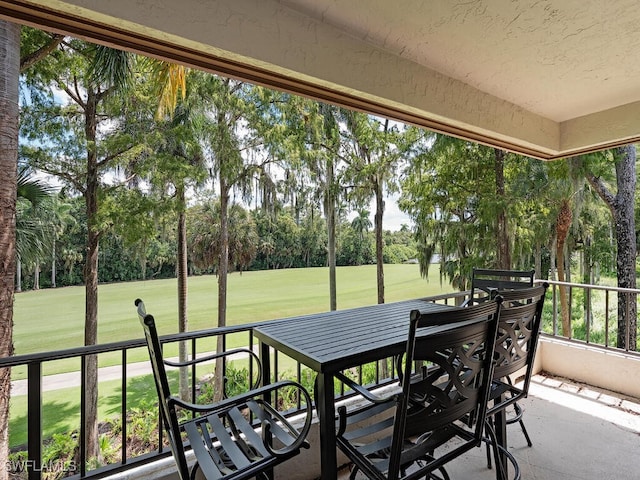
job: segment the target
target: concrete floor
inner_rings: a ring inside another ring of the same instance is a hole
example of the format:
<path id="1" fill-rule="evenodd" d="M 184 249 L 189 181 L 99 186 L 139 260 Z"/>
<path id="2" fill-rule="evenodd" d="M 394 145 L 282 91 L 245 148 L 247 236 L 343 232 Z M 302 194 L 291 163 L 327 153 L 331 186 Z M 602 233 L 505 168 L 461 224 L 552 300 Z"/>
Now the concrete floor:
<path id="1" fill-rule="evenodd" d="M 508 430 L 509 450 L 516 458 L 521 469 L 522 480 L 640 480 L 640 400 L 620 397 L 613 393 L 574 383 L 564 379 L 538 375 L 533 378 L 528 399 L 521 403 L 525 410 L 524 420 L 534 446 L 528 447 L 518 425 L 511 425 Z M 447 468 L 452 480 L 490 480 L 495 478 L 495 471 L 487 469 L 484 448 L 471 451 L 463 457 L 448 464 Z M 348 469 L 342 469 L 340 479 L 348 479 Z"/>

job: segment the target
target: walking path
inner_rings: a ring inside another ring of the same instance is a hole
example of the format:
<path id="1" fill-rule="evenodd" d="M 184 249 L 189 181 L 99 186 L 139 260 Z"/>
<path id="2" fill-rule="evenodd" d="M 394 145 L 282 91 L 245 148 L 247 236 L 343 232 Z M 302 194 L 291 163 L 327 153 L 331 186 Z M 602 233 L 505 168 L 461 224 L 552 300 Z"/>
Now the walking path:
<path id="1" fill-rule="evenodd" d="M 79 371 L 43 376 L 42 381 L 42 392 L 50 391 L 73 387 L 79 387 L 81 384 L 81 376 Z M 118 380 L 122 378 L 122 365 L 115 365 L 117 366 L 102 367 L 98 369 L 98 383 L 113 380 Z M 143 362 L 128 363 L 126 370 L 127 379 L 152 373 L 149 361 L 141 361 Z M 27 395 L 27 379 L 22 380 L 16 380 L 11 383 L 11 396 L 14 397 L 22 395 Z M 230 360 L 248 357 L 247 353 L 239 353 L 226 357 Z M 197 355 L 197 357 L 206 356 L 213 352 L 204 352 Z M 259 347 L 255 344 L 253 350 L 257 355 L 259 351 Z M 178 361 L 177 357 L 165 360 Z"/>
<path id="2" fill-rule="evenodd" d="M 73 387 L 79 387 L 81 384 L 81 376 L 79 371 L 43 376 L 42 381 L 42 391 L 50 391 Z M 120 364 L 116 366 L 104 367 L 98 369 L 98 382 L 121 379 L 122 368 Z M 149 362 L 143 362 L 129 363 L 127 366 L 127 378 L 131 378 L 151 373 L 151 368 Z M 12 382 L 11 396 L 27 395 L 27 379 L 23 380 L 17 380 Z"/>

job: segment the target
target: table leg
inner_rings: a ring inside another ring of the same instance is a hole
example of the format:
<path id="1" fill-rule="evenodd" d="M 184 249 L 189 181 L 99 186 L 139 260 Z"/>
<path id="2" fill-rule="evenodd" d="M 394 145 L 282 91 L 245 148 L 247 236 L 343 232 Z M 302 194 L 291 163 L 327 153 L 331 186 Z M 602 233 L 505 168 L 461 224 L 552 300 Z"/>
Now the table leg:
<path id="1" fill-rule="evenodd" d="M 502 408 L 494 417 L 496 437 L 498 445 L 502 446 L 506 452 L 507 447 L 506 416 L 506 408 Z M 508 474 L 508 461 L 506 455 L 503 454 L 501 450 L 498 450 L 499 458 L 496 459 L 496 478 L 499 480 L 507 480 Z M 504 398 L 500 397 L 496 402 L 502 402 Z M 507 476 L 503 477 L 501 472 L 506 472 Z M 503 469 L 499 468 L 499 464 L 503 466 Z"/>
<path id="2" fill-rule="evenodd" d="M 316 381 L 317 395 L 316 393 L 317 404 L 316 406 L 319 418 L 321 458 L 321 480 L 337 480 L 337 458 L 335 428 L 335 410 L 334 387 L 334 375 L 326 373 L 318 373 Z"/>
<path id="3" fill-rule="evenodd" d="M 260 341 L 259 348 L 259 355 L 261 366 L 261 381 L 262 385 L 267 385 L 271 383 L 271 376 L 270 369 L 271 371 L 270 358 L 270 346 Z"/>
<path id="4" fill-rule="evenodd" d="M 262 385 L 267 385 L 271 383 L 271 375 L 270 352 L 270 347 L 266 344 L 260 341 L 260 346 L 259 355 L 261 366 L 261 381 Z M 272 403 L 273 401 L 272 394 L 268 393 L 264 393 L 263 400 L 268 403 Z M 265 472 L 269 480 L 274 480 L 274 470 L 270 469 Z"/>

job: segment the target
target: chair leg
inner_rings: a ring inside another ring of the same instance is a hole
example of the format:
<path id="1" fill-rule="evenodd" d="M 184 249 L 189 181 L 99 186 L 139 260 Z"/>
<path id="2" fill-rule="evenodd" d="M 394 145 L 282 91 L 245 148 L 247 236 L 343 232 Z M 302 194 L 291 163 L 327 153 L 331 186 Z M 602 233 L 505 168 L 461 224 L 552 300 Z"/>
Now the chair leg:
<path id="1" fill-rule="evenodd" d="M 518 419 L 517 420 L 520 425 L 521 429 L 529 447 L 532 447 L 532 442 L 527 431 L 523 421 L 522 418 L 524 412 L 522 408 L 518 403 L 514 403 L 514 409 L 516 413 L 515 420 Z"/>
<path id="2" fill-rule="evenodd" d="M 514 476 L 512 480 L 521 480 L 521 474 L 519 466 L 514 456 L 502 446 L 498 445 L 495 431 L 491 422 L 487 420 L 485 423 L 485 428 L 489 438 L 484 440 L 489 444 L 491 444 L 496 465 L 496 480 L 508 480 L 508 471 L 505 471 L 503 464 L 499 460 L 499 455 L 504 455 L 512 466 L 514 471 Z"/>
<path id="3" fill-rule="evenodd" d="M 490 469 L 492 468 L 491 453 L 490 449 L 491 449 L 490 443 L 492 443 L 490 441 L 486 441 L 486 450 L 487 464 L 487 468 Z M 492 418 L 490 417 L 489 417 L 484 421 L 489 424 L 490 428 L 493 428 Z"/>
<path id="4" fill-rule="evenodd" d="M 532 442 L 529 436 L 523 421 L 521 419 L 519 422 L 523 433 L 529 447 L 532 447 Z"/>

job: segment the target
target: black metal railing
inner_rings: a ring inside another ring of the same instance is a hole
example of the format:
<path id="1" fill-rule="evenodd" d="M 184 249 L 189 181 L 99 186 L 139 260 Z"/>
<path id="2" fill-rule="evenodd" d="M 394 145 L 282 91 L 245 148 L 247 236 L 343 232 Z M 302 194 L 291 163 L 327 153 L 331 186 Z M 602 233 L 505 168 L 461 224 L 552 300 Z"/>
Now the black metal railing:
<path id="1" fill-rule="evenodd" d="M 543 333 L 551 336 L 564 338 L 576 342 L 588 344 L 604 348 L 636 354 L 638 333 L 637 317 L 632 314 L 632 305 L 635 305 L 637 311 L 640 289 L 621 288 L 617 287 L 563 282 L 548 280 L 535 280 L 536 283 L 546 282 L 550 284 L 543 319 Z M 562 332 L 562 307 L 560 299 L 560 287 L 565 288 L 566 292 L 567 315 L 570 327 L 567 332 Z M 624 340 L 622 345 L 618 346 L 619 312 L 618 303 L 621 299 L 623 303 L 624 318 L 631 321 L 623 321 L 624 332 L 620 337 Z"/>
<path id="2" fill-rule="evenodd" d="M 139 371 L 132 373 L 133 365 L 131 352 L 137 349 L 147 349 L 143 339 L 112 343 L 9 357 L 0 359 L 0 368 L 26 369 L 26 379 L 17 380 L 26 384 L 26 443 L 20 446 L 20 460 L 11 461 L 8 467 L 15 473 L 19 470 L 31 480 L 63 476 L 73 478 L 99 478 L 132 468 L 170 455 L 170 451 L 164 444 L 159 412 L 155 416 L 155 426 L 157 430 L 156 447 L 148 452 L 133 456 L 128 453 L 128 419 L 131 403 L 128 399 L 131 380 L 142 375 Z M 100 466 L 95 460 L 87 458 L 85 447 L 87 441 L 85 429 L 88 401 L 85 393 L 88 382 L 86 365 L 89 357 L 115 353 L 119 356 L 120 386 L 118 411 L 120 420 L 119 436 L 120 450 L 119 459 Z M 75 415 L 79 417 L 78 428 L 74 433 L 77 442 L 74 460 L 65 464 L 54 458 L 43 459 L 43 448 L 51 434 L 43 426 L 44 392 L 49 390 L 46 384 L 50 377 L 43 374 L 54 361 L 77 359 L 80 365 L 80 397 L 78 410 Z M 236 326 L 209 329 L 164 336 L 160 338 L 167 357 L 168 350 L 177 351 L 178 342 L 189 342 L 191 355 L 202 355 L 214 351 L 218 336 L 222 337 L 223 349 L 231 342 L 231 347 L 257 348 L 252 329 L 264 323 L 253 323 Z M 315 372 L 279 352 L 272 352 L 272 381 L 283 379 L 292 379 L 302 384 L 313 394 Z M 360 383 L 368 385 L 385 385 L 397 378 L 393 359 L 383 361 L 357 367 L 353 372 Z M 194 365 L 189 371 L 191 400 L 195 402 L 202 383 L 201 376 Z M 429 297 L 429 301 L 445 304 L 464 301 L 465 292 Z M 258 372 L 253 363 L 248 361 L 248 385 L 253 385 Z M 345 398 L 354 393 L 345 390 L 343 384 L 338 384 L 336 394 L 337 398 Z M 291 415 L 297 413 L 301 406 L 298 398 L 293 405 L 289 405 Z M 225 375 L 233 360 L 223 362 Z M 155 388 L 149 383 L 150 396 L 155 399 Z M 14 396 L 14 402 L 21 401 L 22 396 Z M 284 397 L 276 401 L 288 401 Z M 150 367 L 147 374 L 151 375 Z"/>
<path id="3" fill-rule="evenodd" d="M 10 461 L 7 467 L 14 471 L 26 472 L 29 480 L 59 475 L 81 478 L 98 478 L 155 460 L 170 453 L 164 446 L 162 429 L 158 427 L 157 450 L 131 458 L 127 452 L 127 417 L 129 413 L 128 396 L 129 381 L 140 374 L 129 374 L 129 354 L 132 350 L 146 347 L 144 340 L 140 339 L 106 344 L 9 357 L 0 359 L 0 368 L 11 368 L 26 367 L 26 400 L 27 409 L 26 420 L 27 443 L 20 448 L 27 454 L 20 456 L 20 460 Z M 87 413 L 86 386 L 88 382 L 85 365 L 89 356 L 119 352 L 120 358 L 120 437 L 121 453 L 119 462 L 102 466 L 92 465 L 86 457 L 84 445 L 86 441 L 85 430 L 85 421 Z M 46 365 L 52 362 L 71 358 L 80 359 L 80 381 L 79 426 L 76 436 L 78 441 L 76 459 L 64 465 L 55 459 L 43 460 L 43 446 L 47 440 L 43 425 L 43 371 Z M 245 346 L 254 345 L 252 329 L 257 324 L 247 324 L 239 326 L 210 329 L 160 337 L 164 347 L 179 342 L 189 342 L 192 356 L 210 352 L 211 348 L 202 349 L 198 346 L 207 339 L 212 339 L 222 336 L 224 344 L 229 336 L 241 334 L 246 337 Z M 196 400 L 198 375 L 195 364 L 190 371 L 192 401 Z M 249 382 L 252 384 L 257 374 L 254 367 L 249 363 Z M 151 394 L 155 397 L 155 391 L 152 386 Z M 159 426 L 159 411 L 156 417 Z M 14 397 L 14 402 L 19 400 Z"/>
<path id="4" fill-rule="evenodd" d="M 169 455 L 169 450 L 164 445 L 163 432 L 159 425 L 159 412 L 155 411 L 155 426 L 157 430 L 156 447 L 147 452 L 134 455 L 129 454 L 127 440 L 130 409 L 129 392 L 132 380 L 144 374 L 133 370 L 136 364 L 130 360 L 135 357 L 142 358 L 140 353 L 132 354 L 135 349 L 147 349 L 143 339 L 10 357 L 0 359 L 0 368 L 26 369 L 26 390 L 26 415 L 24 420 L 27 437 L 26 445 L 22 445 L 21 461 L 10 462 L 12 470 L 21 470 L 26 473 L 29 480 L 39 480 L 44 477 L 51 478 L 50 470 L 58 470 L 60 474 L 74 478 L 99 478 L 145 464 Z M 119 355 L 120 389 L 117 409 L 120 420 L 120 449 L 118 460 L 102 465 L 92 464 L 85 454 L 85 425 L 87 402 L 83 392 L 88 381 L 85 363 L 91 355 Z M 78 409 L 79 425 L 76 433 L 77 452 L 73 463 L 62 466 L 51 458 L 43 459 L 43 449 L 50 432 L 42 425 L 46 419 L 43 415 L 43 399 L 49 377 L 42 374 L 53 361 L 77 359 L 80 365 L 80 398 Z M 160 337 L 166 352 L 177 351 L 177 342 L 189 342 L 191 355 L 202 355 L 215 350 L 215 343 L 220 336 L 224 346 L 257 348 L 252 331 L 263 322 L 237 326 L 208 329 Z M 571 317 L 576 317 L 578 291 L 602 292 L 603 299 L 590 298 L 591 306 L 583 309 L 588 320 L 573 318 L 573 325 L 584 325 L 583 339 L 571 334 L 571 340 L 595 344 L 593 329 L 596 322 L 592 320 L 594 302 L 602 302 L 604 306 L 599 308 L 604 316 L 600 323 L 604 323 L 605 332 L 602 348 L 615 348 L 610 344 L 616 322 L 609 310 L 615 307 L 618 292 L 636 295 L 640 290 L 577 284 L 563 284 L 569 289 Z M 279 352 L 272 352 L 272 381 L 286 378 L 296 380 L 312 391 L 314 372 Z M 397 376 L 394 363 L 389 359 L 358 367 L 351 372 L 359 383 L 367 385 L 382 385 L 392 382 Z M 547 302 L 545 333 L 551 335 L 558 335 L 559 306 L 557 289 L 561 282 L 549 282 L 552 286 Z M 459 304 L 467 298 L 469 292 L 456 292 L 427 298 L 434 303 Z M 190 393 L 194 402 L 202 384 L 202 367 L 193 366 L 190 372 Z M 258 374 L 252 363 L 248 362 L 248 385 L 253 384 Z M 336 393 L 338 399 L 354 394 L 339 383 Z M 295 403 L 289 406 L 291 414 L 295 414 L 301 405 Z M 155 398 L 155 388 L 149 382 L 150 398 Z M 225 363 L 224 371 L 234 366 Z M 14 403 L 22 399 L 14 398 Z"/>

